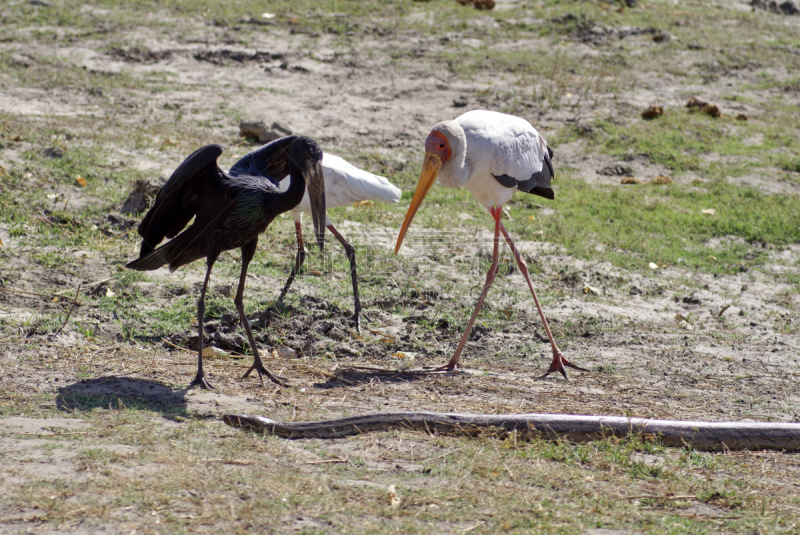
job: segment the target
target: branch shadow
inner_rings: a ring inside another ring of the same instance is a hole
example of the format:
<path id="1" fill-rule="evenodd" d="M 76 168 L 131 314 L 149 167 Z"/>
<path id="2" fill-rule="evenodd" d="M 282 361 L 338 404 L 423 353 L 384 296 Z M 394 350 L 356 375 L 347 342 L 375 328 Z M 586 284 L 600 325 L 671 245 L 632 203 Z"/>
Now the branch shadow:
<path id="1" fill-rule="evenodd" d="M 57 389 L 56 408 L 66 412 L 88 412 L 94 409 L 121 410 L 128 409 L 147 410 L 159 413 L 166 419 L 177 421 L 188 418 L 196 419 L 204 417 L 188 412 L 185 397 L 189 388 L 176 390 L 159 382 L 138 378 L 108 376 L 83 380 Z"/>

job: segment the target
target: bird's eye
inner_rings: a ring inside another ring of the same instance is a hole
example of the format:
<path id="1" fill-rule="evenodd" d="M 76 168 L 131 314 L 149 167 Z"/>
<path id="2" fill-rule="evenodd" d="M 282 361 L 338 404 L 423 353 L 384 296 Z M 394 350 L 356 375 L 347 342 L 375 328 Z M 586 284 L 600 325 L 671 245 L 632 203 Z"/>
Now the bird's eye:
<path id="1" fill-rule="evenodd" d="M 442 143 L 439 145 L 439 149 L 444 149 L 445 147 L 444 143 Z"/>

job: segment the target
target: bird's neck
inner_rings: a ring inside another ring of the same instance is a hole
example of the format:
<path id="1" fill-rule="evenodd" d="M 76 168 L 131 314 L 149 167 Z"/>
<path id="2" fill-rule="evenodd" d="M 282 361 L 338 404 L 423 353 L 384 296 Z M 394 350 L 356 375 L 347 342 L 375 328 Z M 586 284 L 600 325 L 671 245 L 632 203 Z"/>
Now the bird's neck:
<path id="1" fill-rule="evenodd" d="M 470 177 L 470 165 L 466 158 L 466 137 L 463 129 L 453 121 L 448 121 L 444 123 L 443 132 L 446 136 L 450 145 L 451 152 L 451 156 L 444 164 L 441 171 L 439 180 L 442 185 L 449 188 L 458 188 L 464 186 Z"/>
<path id="2" fill-rule="evenodd" d="M 293 169 L 290 174 L 290 177 L 288 189 L 282 193 L 287 203 L 290 207 L 290 209 L 295 207 L 301 202 L 306 190 L 306 186 L 305 179 L 299 169 Z"/>

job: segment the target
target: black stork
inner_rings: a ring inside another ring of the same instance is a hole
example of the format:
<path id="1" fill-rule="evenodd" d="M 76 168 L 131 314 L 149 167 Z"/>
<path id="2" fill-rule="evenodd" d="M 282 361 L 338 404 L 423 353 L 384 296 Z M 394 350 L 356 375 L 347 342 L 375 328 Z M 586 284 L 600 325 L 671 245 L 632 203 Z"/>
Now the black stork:
<path id="1" fill-rule="evenodd" d="M 324 181 L 321 164 L 322 152 L 314 141 L 306 137 L 286 136 L 247 154 L 238 164 L 245 171 L 234 177 L 219 168 L 217 161 L 223 150 L 220 145 L 209 145 L 194 152 L 175 171 L 159 193 L 154 203 L 137 228 L 143 239 L 139 258 L 127 264 L 127 268 L 141 271 L 152 270 L 168 264 L 171 271 L 202 258 L 206 258 L 207 270 L 197 306 L 199 341 L 197 374 L 190 386 L 211 387 L 204 377 L 202 358 L 204 299 L 213 265 L 223 251 L 241 247 L 242 265 L 237 292 L 234 301 L 254 355 L 253 364 L 243 377 L 255 370 L 283 387 L 287 384 L 284 379 L 273 374 L 262 364 L 243 306 L 243 295 L 247 270 L 256 250 L 259 234 L 263 232 L 277 215 L 289 211 L 299 203 L 308 189 L 318 246 L 323 249 L 326 217 Z M 288 174 L 291 178 L 289 188 L 281 193 L 274 177 L 280 178 Z M 165 237 L 172 240 L 156 248 Z M 193 217 L 195 222 L 185 228 Z"/>
<path id="2" fill-rule="evenodd" d="M 378 200 L 389 203 L 398 203 L 402 192 L 385 178 L 356 167 L 340 157 L 326 152 L 322 164 L 325 184 L 326 208 L 349 206 L 360 201 L 369 200 Z M 311 207 L 308 192 L 301 202 L 291 210 L 296 230 L 297 251 L 294 265 L 278 300 L 283 301 L 305 259 L 306 253 L 304 248 L 301 221 L 303 213 L 310 213 Z M 359 296 L 355 249 L 338 230 L 328 218 L 325 226 L 342 245 L 349 260 L 354 298 L 354 313 L 352 319 L 356 329 L 360 333 L 362 309 Z M 228 174 L 237 176 L 243 172 L 251 172 L 246 157 L 232 166 Z M 288 188 L 289 180 L 281 180 L 281 190 Z"/>

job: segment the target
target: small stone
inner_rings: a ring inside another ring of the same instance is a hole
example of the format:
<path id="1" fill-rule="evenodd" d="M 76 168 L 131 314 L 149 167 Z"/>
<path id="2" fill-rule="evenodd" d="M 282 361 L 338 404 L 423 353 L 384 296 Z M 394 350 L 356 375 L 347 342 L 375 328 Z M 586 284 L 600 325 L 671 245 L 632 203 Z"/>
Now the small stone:
<path id="1" fill-rule="evenodd" d="M 280 358 L 289 359 L 297 358 L 298 354 L 295 350 L 284 346 L 281 346 L 277 348 L 276 347 L 275 352 L 276 356 Z"/>

